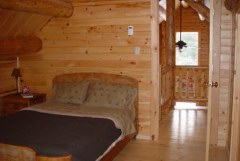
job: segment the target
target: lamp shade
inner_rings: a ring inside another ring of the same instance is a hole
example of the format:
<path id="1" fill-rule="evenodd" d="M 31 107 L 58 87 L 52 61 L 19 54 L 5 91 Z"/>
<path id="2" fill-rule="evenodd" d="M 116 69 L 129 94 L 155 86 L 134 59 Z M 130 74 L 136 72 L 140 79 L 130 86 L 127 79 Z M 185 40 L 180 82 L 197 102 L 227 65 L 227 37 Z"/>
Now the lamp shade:
<path id="1" fill-rule="evenodd" d="M 22 76 L 20 72 L 20 69 L 18 68 L 14 68 L 12 72 L 11 76 L 16 77 L 14 78 L 21 77 Z"/>

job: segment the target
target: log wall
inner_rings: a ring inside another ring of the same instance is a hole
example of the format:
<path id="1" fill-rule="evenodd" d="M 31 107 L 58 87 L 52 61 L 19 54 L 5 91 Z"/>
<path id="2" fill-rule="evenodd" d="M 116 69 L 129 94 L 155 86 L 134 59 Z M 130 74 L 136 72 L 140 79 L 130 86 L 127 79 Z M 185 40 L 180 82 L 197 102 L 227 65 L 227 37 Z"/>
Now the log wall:
<path id="1" fill-rule="evenodd" d="M 173 67 L 168 62 L 169 59 L 168 54 L 170 52 L 167 52 L 168 48 L 166 44 L 167 39 L 166 26 L 167 25 L 165 21 L 163 21 L 160 25 L 160 48 L 160 55 L 161 73 L 161 108 L 162 114 L 167 114 L 171 108 L 172 107 L 173 95 L 174 88 L 172 83 L 173 81 Z M 175 61 L 173 60 L 172 60 L 173 62 Z M 160 117 L 161 119 L 161 116 Z"/>
<path id="2" fill-rule="evenodd" d="M 52 85 L 52 78 L 57 75 L 65 73 L 80 72 L 100 72 L 127 75 L 135 78 L 139 80 L 139 106 L 140 132 L 139 137 L 149 139 L 151 136 L 151 112 L 150 108 L 151 82 L 151 7 L 150 0 L 133 0 L 129 1 L 125 0 L 100 0 L 94 0 L 90 1 L 84 0 L 73 0 L 74 12 L 71 18 L 67 19 L 61 18 L 55 18 L 44 27 L 38 35 L 43 41 L 43 49 L 38 54 L 30 56 L 21 56 L 21 67 L 23 75 L 23 85 L 29 86 L 31 91 L 36 92 L 43 92 L 48 94 L 49 99 L 52 95 L 51 89 Z M 134 26 L 134 36 L 128 36 L 127 30 L 129 25 Z M 141 51 L 140 55 L 134 55 L 134 47 L 140 47 Z"/>

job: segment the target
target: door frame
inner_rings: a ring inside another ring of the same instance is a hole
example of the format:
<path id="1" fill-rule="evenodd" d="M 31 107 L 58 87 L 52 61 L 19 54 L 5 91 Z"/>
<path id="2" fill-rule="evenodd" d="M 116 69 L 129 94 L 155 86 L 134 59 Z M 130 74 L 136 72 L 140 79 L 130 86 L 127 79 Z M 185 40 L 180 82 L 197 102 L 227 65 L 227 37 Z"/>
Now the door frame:
<path id="1" fill-rule="evenodd" d="M 235 52 L 235 64 L 234 71 L 235 69 L 234 78 L 234 84 L 233 103 L 232 118 L 232 122 L 231 127 L 232 125 L 231 136 L 230 155 L 230 160 L 233 161 L 237 161 L 239 159 L 239 152 L 240 146 L 239 148 L 240 136 L 240 120 L 239 115 L 240 117 L 240 111 L 239 106 L 240 108 L 240 102 L 239 98 L 240 94 L 240 82 L 239 84 L 240 78 L 240 58 L 239 54 L 240 46 L 236 44 L 240 44 L 240 14 L 236 15 L 236 22 L 237 20 L 236 27 L 236 36 L 235 47 L 236 45 Z"/>
<path id="2" fill-rule="evenodd" d="M 211 0 L 210 3 L 210 42 L 209 63 L 209 80 L 208 97 L 208 101 L 207 122 L 207 131 L 206 144 L 206 148 L 205 161 L 209 161 L 210 147 L 212 145 L 217 145 L 217 136 L 218 120 L 219 98 L 219 88 L 213 88 L 211 87 L 212 83 L 210 82 L 219 82 L 220 73 L 219 68 L 220 70 L 220 61 L 221 45 L 220 41 L 221 39 L 220 34 L 219 34 L 221 30 L 220 25 L 221 27 L 221 12 L 222 2 L 218 0 Z"/>

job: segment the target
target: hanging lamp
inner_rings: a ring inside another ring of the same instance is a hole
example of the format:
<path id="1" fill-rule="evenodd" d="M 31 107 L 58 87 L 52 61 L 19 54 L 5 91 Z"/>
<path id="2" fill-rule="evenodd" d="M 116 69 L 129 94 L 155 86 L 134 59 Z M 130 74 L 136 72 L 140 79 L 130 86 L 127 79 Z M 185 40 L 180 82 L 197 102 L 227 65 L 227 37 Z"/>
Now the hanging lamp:
<path id="1" fill-rule="evenodd" d="M 184 47 L 187 47 L 187 43 L 185 43 L 185 42 L 181 40 L 181 36 L 182 26 L 182 11 L 181 4 L 182 0 L 178 0 L 180 1 L 180 39 L 176 44 L 176 45 L 181 53 L 181 49 Z"/>

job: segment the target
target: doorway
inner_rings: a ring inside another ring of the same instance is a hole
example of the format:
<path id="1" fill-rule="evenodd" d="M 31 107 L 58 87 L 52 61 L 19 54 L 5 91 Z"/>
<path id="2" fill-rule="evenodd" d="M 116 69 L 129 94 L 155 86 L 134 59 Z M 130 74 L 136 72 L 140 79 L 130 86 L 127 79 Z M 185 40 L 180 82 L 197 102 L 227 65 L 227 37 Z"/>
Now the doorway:
<path id="1" fill-rule="evenodd" d="M 179 146 L 183 150 L 187 150 L 183 153 L 186 153 L 185 160 L 187 155 L 193 157 L 188 160 L 199 160 L 203 161 L 205 158 L 206 141 L 207 113 L 208 93 L 208 89 L 209 57 L 209 37 L 210 33 L 209 26 L 209 22 L 200 20 L 198 13 L 189 6 L 186 8 L 182 8 L 182 15 L 186 15 L 182 19 L 182 30 L 183 34 L 182 37 L 187 44 L 187 51 L 182 51 L 180 52 L 176 51 L 177 54 L 173 56 L 173 67 L 168 64 L 168 51 L 166 30 L 169 26 L 163 21 L 160 25 L 160 37 L 161 46 L 160 50 L 161 76 L 162 77 L 161 84 L 161 101 L 162 119 L 160 122 L 160 140 L 167 140 L 172 143 L 172 146 Z M 176 42 L 178 41 L 178 37 L 180 30 L 180 26 L 179 9 L 176 9 L 175 14 L 175 22 Z M 192 54 L 190 57 L 183 61 L 179 61 L 180 58 L 186 58 L 185 53 Z M 192 149 L 197 149 L 201 154 L 196 154 Z M 184 146 L 187 142 L 192 145 L 190 147 Z M 197 158 L 193 158 L 196 156 L 204 156 Z M 195 153 L 194 156 L 190 153 Z"/>

